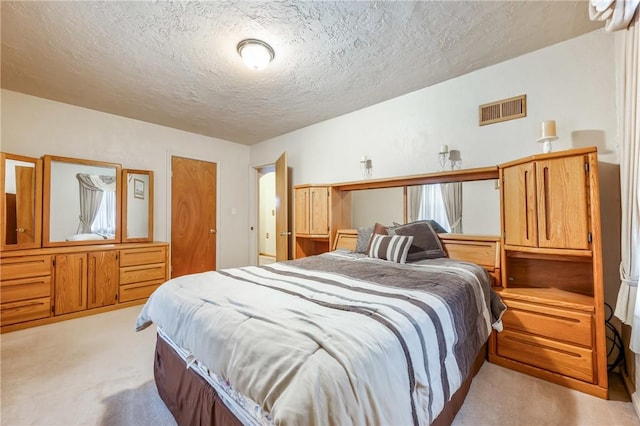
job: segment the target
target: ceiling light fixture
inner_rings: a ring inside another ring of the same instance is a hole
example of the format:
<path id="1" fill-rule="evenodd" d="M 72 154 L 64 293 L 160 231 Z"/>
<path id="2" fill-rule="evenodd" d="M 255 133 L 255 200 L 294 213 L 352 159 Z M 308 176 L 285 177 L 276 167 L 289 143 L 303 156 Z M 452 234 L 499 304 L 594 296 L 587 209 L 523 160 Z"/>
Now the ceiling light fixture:
<path id="1" fill-rule="evenodd" d="M 273 48 L 267 43 L 257 39 L 245 39 L 238 43 L 237 50 L 246 65 L 250 68 L 255 70 L 259 70 L 264 68 L 274 59 L 275 55 Z"/>

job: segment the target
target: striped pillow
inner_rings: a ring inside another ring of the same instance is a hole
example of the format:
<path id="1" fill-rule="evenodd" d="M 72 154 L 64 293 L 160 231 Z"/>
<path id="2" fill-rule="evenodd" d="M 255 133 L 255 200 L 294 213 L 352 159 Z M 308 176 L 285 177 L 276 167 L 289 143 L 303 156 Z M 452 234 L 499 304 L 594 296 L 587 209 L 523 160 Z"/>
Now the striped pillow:
<path id="1" fill-rule="evenodd" d="M 369 257 L 387 260 L 402 264 L 406 262 L 408 252 L 413 240 L 413 236 L 387 235 L 373 234 L 372 237 L 368 253 Z"/>

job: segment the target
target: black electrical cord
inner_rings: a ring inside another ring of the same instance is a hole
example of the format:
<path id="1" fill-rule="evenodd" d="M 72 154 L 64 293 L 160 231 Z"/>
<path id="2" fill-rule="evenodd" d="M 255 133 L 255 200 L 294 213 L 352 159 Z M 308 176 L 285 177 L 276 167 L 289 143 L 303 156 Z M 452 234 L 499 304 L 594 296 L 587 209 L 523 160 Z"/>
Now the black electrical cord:
<path id="1" fill-rule="evenodd" d="M 613 371 L 622 361 L 626 373 L 626 363 L 624 362 L 625 358 L 624 344 L 618 331 L 610 322 L 613 316 L 613 309 L 609 304 L 605 303 L 607 315 L 605 321 L 607 342 L 611 345 L 606 357 L 608 361 L 617 350 L 614 361 L 608 362 L 608 371 Z"/>

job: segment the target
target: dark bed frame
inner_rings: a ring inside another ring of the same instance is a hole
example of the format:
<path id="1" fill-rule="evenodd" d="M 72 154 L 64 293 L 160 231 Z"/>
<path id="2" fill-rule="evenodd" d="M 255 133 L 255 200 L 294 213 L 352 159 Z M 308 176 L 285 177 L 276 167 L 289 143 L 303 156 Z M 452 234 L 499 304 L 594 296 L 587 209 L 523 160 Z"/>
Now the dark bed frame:
<path id="1" fill-rule="evenodd" d="M 223 402 L 217 393 L 209 383 L 193 370 L 186 368 L 186 364 L 170 345 L 158 335 L 156 347 L 154 367 L 154 375 L 158 393 L 180 426 L 192 426 L 199 425 L 214 426 L 238 426 L 242 424 Z M 438 426 L 451 425 L 469 390 L 473 378 L 484 362 L 486 357 L 486 343 L 480 350 L 475 360 L 472 370 L 431 426 Z"/>

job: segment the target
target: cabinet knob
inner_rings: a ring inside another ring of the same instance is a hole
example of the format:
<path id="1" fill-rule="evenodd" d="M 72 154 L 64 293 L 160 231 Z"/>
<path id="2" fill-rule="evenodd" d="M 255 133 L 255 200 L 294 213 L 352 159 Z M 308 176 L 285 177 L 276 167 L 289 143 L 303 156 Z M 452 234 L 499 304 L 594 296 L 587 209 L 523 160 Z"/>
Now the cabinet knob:
<path id="1" fill-rule="evenodd" d="M 15 231 L 23 233 L 25 232 L 25 228 L 19 228 Z"/>
<path id="2" fill-rule="evenodd" d="M 287 236 L 291 235 L 291 232 L 282 232 L 278 235 L 283 236 Z"/>
<path id="3" fill-rule="evenodd" d="M 217 231 L 214 229 L 210 229 L 209 232 L 211 234 L 216 234 Z"/>

